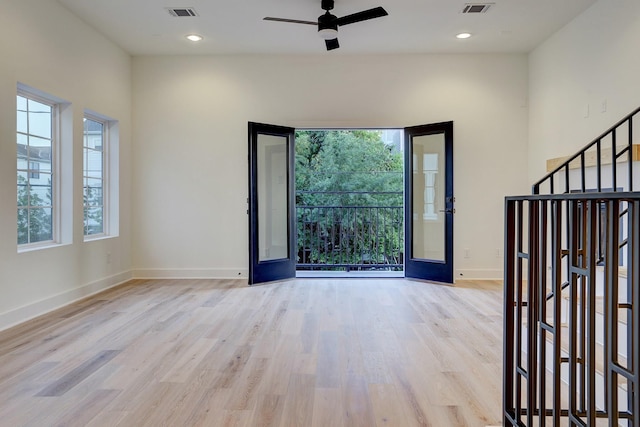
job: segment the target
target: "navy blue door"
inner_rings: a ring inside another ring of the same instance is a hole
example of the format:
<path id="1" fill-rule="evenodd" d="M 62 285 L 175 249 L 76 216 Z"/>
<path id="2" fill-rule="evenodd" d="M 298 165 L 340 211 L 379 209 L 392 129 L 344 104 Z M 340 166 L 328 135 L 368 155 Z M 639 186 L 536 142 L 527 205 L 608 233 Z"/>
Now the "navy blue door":
<path id="1" fill-rule="evenodd" d="M 294 158 L 294 129 L 286 127 L 249 122 L 249 242 L 249 284 L 253 284 L 291 278 L 295 277 L 296 264 L 295 251 L 295 239 Z"/>
<path id="2" fill-rule="evenodd" d="M 439 123 L 406 128 L 405 134 L 405 277 L 448 283 L 453 283 L 453 226 L 454 222 L 453 165 L 453 122 Z"/>

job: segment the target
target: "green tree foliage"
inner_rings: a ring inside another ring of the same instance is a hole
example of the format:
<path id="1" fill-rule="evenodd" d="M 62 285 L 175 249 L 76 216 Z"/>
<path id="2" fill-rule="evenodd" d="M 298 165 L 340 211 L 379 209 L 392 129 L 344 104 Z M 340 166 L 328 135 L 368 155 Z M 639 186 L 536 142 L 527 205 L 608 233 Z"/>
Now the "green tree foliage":
<path id="1" fill-rule="evenodd" d="M 302 263 L 363 265 L 370 264 L 401 264 L 400 254 L 402 246 L 402 194 L 403 188 L 402 157 L 400 152 L 392 146 L 385 144 L 379 131 L 356 130 L 337 130 L 333 131 L 296 131 L 296 195 L 298 223 L 298 261 Z"/>
<path id="2" fill-rule="evenodd" d="M 84 201 L 84 220 L 85 234 L 90 235 L 99 234 L 104 232 L 104 224 L 103 215 L 104 211 L 103 204 L 103 187 L 93 187 L 88 185 L 85 186 Z"/>
<path id="3" fill-rule="evenodd" d="M 51 180 L 48 181 L 46 194 L 43 199 L 25 177 L 19 174 L 17 178 L 17 194 L 18 216 L 17 225 L 18 237 L 17 235 L 18 244 L 23 244 L 43 241 L 52 240 L 52 221 L 51 206 L 52 202 L 51 187 Z"/>

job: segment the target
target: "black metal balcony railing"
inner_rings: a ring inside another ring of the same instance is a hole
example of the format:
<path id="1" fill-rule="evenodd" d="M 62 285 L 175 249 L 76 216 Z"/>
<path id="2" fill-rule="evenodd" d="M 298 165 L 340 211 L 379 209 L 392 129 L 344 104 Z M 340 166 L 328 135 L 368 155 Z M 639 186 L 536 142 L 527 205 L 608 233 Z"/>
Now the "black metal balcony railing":
<path id="1" fill-rule="evenodd" d="M 296 207 L 297 214 L 298 270 L 349 271 L 378 270 L 401 271 L 403 267 L 403 221 L 402 192 L 306 192 L 298 192 L 299 199 L 304 199 Z"/>

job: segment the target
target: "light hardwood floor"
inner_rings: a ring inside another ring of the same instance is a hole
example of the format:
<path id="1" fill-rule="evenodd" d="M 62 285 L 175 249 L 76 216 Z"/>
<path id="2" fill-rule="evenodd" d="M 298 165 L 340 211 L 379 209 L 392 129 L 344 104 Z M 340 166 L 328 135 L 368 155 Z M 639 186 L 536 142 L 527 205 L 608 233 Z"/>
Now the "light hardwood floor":
<path id="1" fill-rule="evenodd" d="M 137 280 L 0 333 L 0 426 L 317 426 L 328 427 L 351 426 L 484 426 L 500 423 L 502 359 L 502 285 L 496 282 L 466 282 L 453 287 L 399 279 L 299 279 L 250 287 L 241 281 L 203 280 Z"/>

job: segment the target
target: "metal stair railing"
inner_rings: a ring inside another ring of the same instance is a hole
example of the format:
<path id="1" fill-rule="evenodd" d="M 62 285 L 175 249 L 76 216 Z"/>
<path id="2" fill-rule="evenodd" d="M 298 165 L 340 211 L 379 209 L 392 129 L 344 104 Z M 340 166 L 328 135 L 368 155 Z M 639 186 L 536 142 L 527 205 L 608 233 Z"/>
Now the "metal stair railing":
<path id="1" fill-rule="evenodd" d="M 610 179 L 605 186 L 610 186 L 612 192 L 625 191 L 629 192 L 634 191 L 633 184 L 633 170 L 632 163 L 634 159 L 634 122 L 640 115 L 640 108 L 638 108 L 610 128 L 546 175 L 532 186 L 532 194 L 553 194 L 588 191 L 586 175 L 587 167 L 587 153 L 591 158 L 595 157 L 595 165 L 596 181 L 592 189 L 598 192 L 606 191 L 603 186 L 605 158 L 604 150 L 610 150 L 611 164 Z M 626 180 L 619 181 L 618 174 L 620 167 L 627 167 Z M 579 168 L 579 174 L 571 174 L 570 172 L 573 167 Z M 545 185 L 548 191 L 542 191 Z M 590 153 L 589 150 L 595 150 L 595 153 Z M 562 188 L 560 192 L 557 183 Z M 580 162 L 577 167 L 575 162 Z"/>
<path id="2" fill-rule="evenodd" d="M 610 426 L 640 426 L 640 261 L 640 193 L 629 192 L 585 193 L 507 197 L 505 208 L 505 280 L 503 417 L 504 425 L 521 426 L 548 425 L 595 426 L 607 419 Z M 604 270 L 603 296 L 597 296 L 596 269 Z M 627 266 L 626 283 L 620 280 L 619 271 L 621 262 Z M 621 334 L 618 326 L 624 317 L 627 333 Z M 603 314 L 599 317 L 595 306 L 602 299 Z M 599 332 L 605 337 L 600 347 L 595 340 Z M 604 366 L 604 372 L 596 372 L 597 364 Z M 563 345 L 568 343 L 568 350 L 563 350 Z"/>
<path id="3" fill-rule="evenodd" d="M 640 115 L 640 107 L 619 121 L 575 154 L 567 159 L 532 186 L 532 194 L 543 194 L 542 189 L 546 188 L 545 193 L 549 194 L 581 192 L 630 192 L 634 191 L 633 172 L 633 161 L 637 159 L 639 150 L 634 150 L 634 122 Z M 598 264 L 602 264 L 604 258 L 603 231 L 602 226 L 603 218 L 599 218 L 597 222 L 598 236 Z M 594 169 L 590 174 L 595 176 L 595 182 L 587 177 L 589 170 L 587 163 L 587 157 L 591 158 Z M 605 171 L 605 157 L 611 162 L 610 170 Z M 579 162 L 578 173 L 571 173 L 572 168 L 576 166 L 576 162 Z M 627 211 L 622 211 L 620 215 L 623 222 Z M 627 179 L 619 179 L 620 171 Z M 548 299 L 553 298 L 553 291 L 549 293 Z M 605 149 L 610 151 L 608 155 L 604 154 Z M 622 242 L 620 246 L 624 246 L 627 242 Z M 589 151 L 595 149 L 595 153 Z M 627 169 L 625 174 L 623 168 Z"/>

